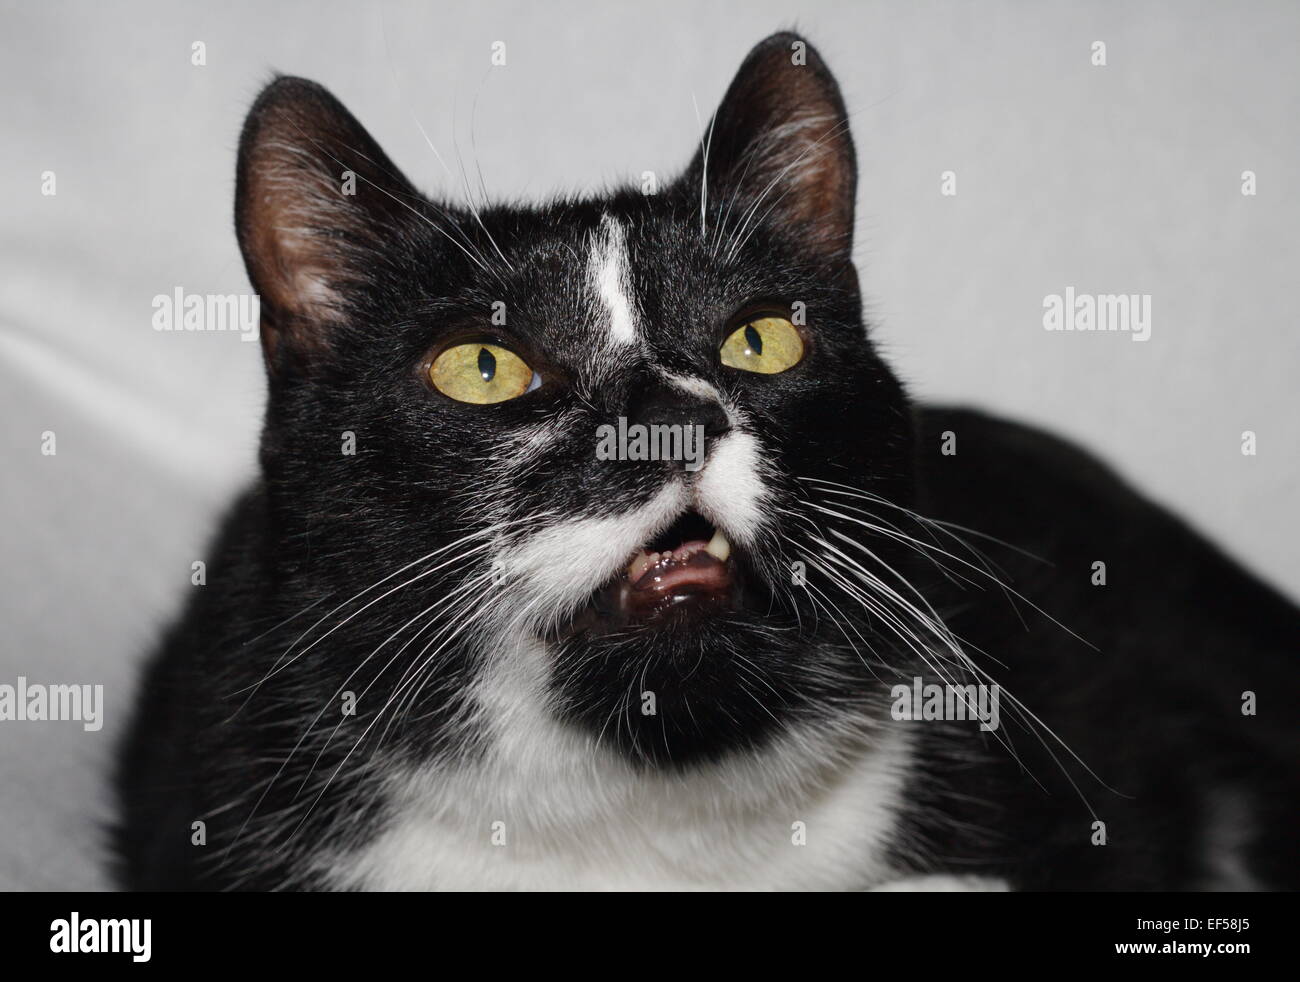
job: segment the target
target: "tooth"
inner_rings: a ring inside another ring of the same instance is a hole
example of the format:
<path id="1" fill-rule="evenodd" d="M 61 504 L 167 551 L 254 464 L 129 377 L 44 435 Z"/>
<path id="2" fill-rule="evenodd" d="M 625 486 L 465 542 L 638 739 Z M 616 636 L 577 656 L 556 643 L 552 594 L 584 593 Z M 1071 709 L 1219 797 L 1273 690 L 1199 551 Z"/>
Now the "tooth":
<path id="1" fill-rule="evenodd" d="M 638 552 L 629 565 L 627 571 L 630 580 L 634 582 L 638 579 L 651 564 L 650 558 L 644 550 Z"/>
<path id="2" fill-rule="evenodd" d="M 726 562 L 729 557 L 731 550 L 731 545 L 721 530 L 718 528 L 704 550 L 717 559 L 722 562 Z"/>

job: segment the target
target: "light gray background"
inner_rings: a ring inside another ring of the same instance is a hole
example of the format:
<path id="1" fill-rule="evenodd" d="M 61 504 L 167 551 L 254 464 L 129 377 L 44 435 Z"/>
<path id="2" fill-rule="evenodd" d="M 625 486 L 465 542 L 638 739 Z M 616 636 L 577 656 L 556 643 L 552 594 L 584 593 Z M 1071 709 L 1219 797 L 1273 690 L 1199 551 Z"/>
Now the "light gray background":
<path id="1" fill-rule="evenodd" d="M 537 196 L 682 167 L 706 119 L 748 48 L 772 30 L 797 24 L 830 60 L 851 110 L 861 166 L 857 257 L 877 334 L 896 368 L 920 396 L 979 405 L 1076 437 L 1293 596 L 1300 596 L 1300 554 L 1296 552 L 1297 322 L 1300 7 L 1293 3 L 656 3 L 213 4 L 4 3 L 0 17 L 0 416 L 3 438 L 0 679 L 105 684 L 107 725 L 95 735 L 74 724 L 0 723 L 0 887 L 102 887 L 97 825 L 107 814 L 101 774 L 123 723 L 139 658 L 180 601 L 221 506 L 252 471 L 262 400 L 259 348 L 230 335 L 160 334 L 150 329 L 151 297 L 180 287 L 199 293 L 247 290 L 231 224 L 234 152 L 243 112 L 273 69 L 312 77 L 335 91 L 419 185 L 436 194 L 460 194 L 457 153 L 494 195 Z M 1089 293 L 1151 293 L 1154 336 L 1046 334 L 1041 326 L 1042 298 L 1070 286 Z M 941 171 L 958 173 L 957 197 L 939 196 Z M 507 67 L 490 68 L 490 44 L 507 42 Z M 1240 195 L 1240 173 L 1258 173 L 1258 197 Z M 1258 457 L 1239 453 L 1244 429 L 1258 432 Z M 1107 42 L 1108 66 L 1089 65 L 1093 40 Z M 57 457 L 39 455 L 43 430 L 57 432 Z M 57 172 L 57 197 L 39 194 L 44 170 Z M 192 41 L 207 43 L 207 66 L 190 66 Z M 420 135 L 417 118 L 452 170 L 444 170 Z"/>

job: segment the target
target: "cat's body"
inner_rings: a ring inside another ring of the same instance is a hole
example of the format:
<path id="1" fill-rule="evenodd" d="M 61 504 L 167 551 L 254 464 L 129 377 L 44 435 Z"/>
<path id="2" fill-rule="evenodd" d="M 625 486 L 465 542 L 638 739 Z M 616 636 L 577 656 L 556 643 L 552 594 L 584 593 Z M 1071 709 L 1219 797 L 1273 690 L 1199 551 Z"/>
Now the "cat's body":
<path id="1" fill-rule="evenodd" d="M 988 596 L 945 618 L 952 630 L 988 655 L 971 654 L 1058 735 L 1062 742 L 1011 733 L 1026 771 L 1003 751 L 992 766 L 939 765 L 932 793 L 918 786 L 916 798 L 936 803 L 925 833 L 936 838 L 956 869 L 990 861 L 1019 887 L 1042 889 L 1231 889 L 1295 887 L 1300 870 L 1295 834 L 1300 747 L 1295 724 L 1295 640 L 1300 621 L 1296 608 L 1178 520 L 1128 487 L 1095 459 L 1043 432 L 968 412 L 924 412 L 924 443 L 934 445 L 945 431 L 959 434 L 956 456 L 927 455 L 918 511 L 1031 549 L 1038 559 L 991 546 L 989 550 L 1018 592 L 1089 643 L 1085 645 L 1015 601 L 1025 620 Z M 1106 829 L 1105 846 L 1078 834 L 1083 797 Z M 1278 700 L 1277 713 L 1245 714 L 1246 693 Z M 1113 792 L 1093 780 L 1072 756 L 1077 755 Z M 968 823 L 972 835 L 953 834 L 952 823 Z M 1105 563 L 1105 585 L 1098 583 L 1097 562 Z M 944 751 L 932 740 L 936 761 Z"/>
<path id="2" fill-rule="evenodd" d="M 310 84 L 282 79 L 253 108 L 242 146 L 236 223 L 260 295 L 271 390 L 259 483 L 236 506 L 208 563 L 208 579 L 155 658 L 119 772 L 122 881 L 133 887 L 748 889 L 1278 887 L 1295 881 L 1296 742 L 1289 698 L 1300 613 L 1078 451 L 1036 432 L 969 413 L 914 408 L 865 340 L 850 253 L 854 172 L 842 104 L 825 65 L 793 35 L 775 35 L 751 53 L 688 173 L 653 199 L 637 194 L 471 214 L 423 202 L 343 109 Z M 700 425 L 710 448 L 698 473 L 674 463 L 596 460 L 594 431 L 619 418 Z M 917 678 L 1004 686 L 1000 726 L 892 718 L 893 687 Z M 742 356 L 786 359 L 774 368 L 733 369 L 728 344 L 756 324 Z M 448 384 L 447 358 L 464 341 L 478 361 Z M 519 354 L 518 390 L 482 399 L 462 387 L 506 385 Z M 333 185 L 345 168 L 362 178 L 354 201 Z M 1242 714 L 1244 693 L 1258 693 L 1258 713 Z"/>

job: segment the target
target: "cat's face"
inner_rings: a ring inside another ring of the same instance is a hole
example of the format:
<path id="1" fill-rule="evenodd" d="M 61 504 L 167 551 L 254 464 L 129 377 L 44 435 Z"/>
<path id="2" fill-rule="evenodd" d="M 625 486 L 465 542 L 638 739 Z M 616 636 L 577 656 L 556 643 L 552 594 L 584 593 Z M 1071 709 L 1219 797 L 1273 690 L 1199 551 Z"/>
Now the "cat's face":
<path id="1" fill-rule="evenodd" d="M 868 665 L 872 626 L 850 593 L 836 585 L 834 518 L 814 509 L 832 483 L 868 489 L 903 505 L 910 494 L 910 426 L 902 391 L 866 340 L 851 253 L 855 170 L 844 106 L 819 56 L 793 35 L 777 35 L 757 47 L 739 72 L 690 168 L 668 186 L 525 209 L 441 205 L 417 195 L 353 118 L 319 87 L 286 78 L 268 87 L 250 116 L 241 149 L 237 214 L 241 244 L 261 300 L 271 393 L 263 460 L 286 554 L 285 574 L 351 593 L 410 565 L 383 630 L 408 630 L 415 642 L 379 689 L 401 705 L 403 679 L 455 699 L 484 675 L 507 672 L 528 680 L 553 716 L 609 739 L 636 759 L 682 762 L 760 743 L 772 730 L 869 702 L 881 687 Z M 705 441 L 688 460 L 619 459 L 618 435 L 637 425 L 675 426 Z M 330 668 L 342 678 L 358 667 L 346 655 Z"/>

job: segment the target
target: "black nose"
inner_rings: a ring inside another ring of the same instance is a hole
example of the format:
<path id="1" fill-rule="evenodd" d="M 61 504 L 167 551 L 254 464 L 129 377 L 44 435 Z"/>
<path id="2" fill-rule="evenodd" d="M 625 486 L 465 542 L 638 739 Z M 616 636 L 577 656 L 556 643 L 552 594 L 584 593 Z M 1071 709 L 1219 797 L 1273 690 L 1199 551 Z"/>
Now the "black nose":
<path id="1" fill-rule="evenodd" d="M 639 397 L 633 400 L 629 410 L 628 420 L 630 424 L 680 426 L 703 426 L 706 439 L 716 438 L 728 432 L 730 425 L 725 410 L 716 400 L 693 395 L 681 390 L 664 386 L 654 386 L 641 393 Z"/>

